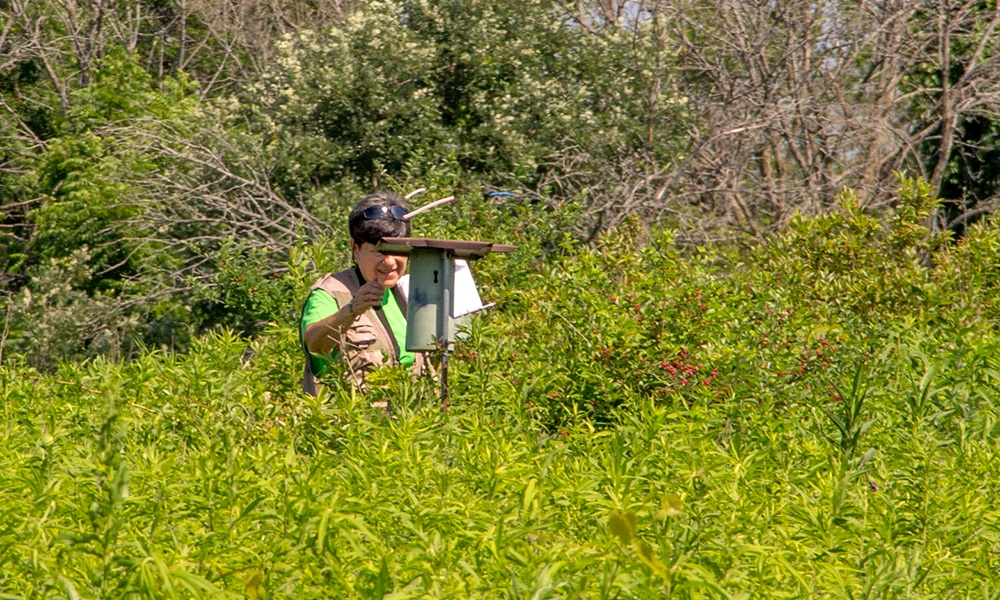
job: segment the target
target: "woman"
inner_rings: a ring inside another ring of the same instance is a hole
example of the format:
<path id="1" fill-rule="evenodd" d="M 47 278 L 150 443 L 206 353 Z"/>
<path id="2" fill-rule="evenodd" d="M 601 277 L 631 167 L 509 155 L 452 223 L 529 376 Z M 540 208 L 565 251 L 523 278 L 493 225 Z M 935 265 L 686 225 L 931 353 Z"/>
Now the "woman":
<path id="1" fill-rule="evenodd" d="M 362 388 L 365 373 L 384 364 L 399 364 L 419 374 L 425 370 L 424 354 L 405 351 L 406 325 L 406 300 L 397 284 L 407 268 L 407 257 L 382 254 L 374 248 L 385 237 L 409 237 L 410 223 L 401 219 L 408 212 L 402 197 L 392 192 L 377 192 L 366 197 L 351 210 L 348 223 L 354 267 L 321 277 L 312 287 L 303 309 L 300 330 L 301 339 L 306 356 L 303 391 L 314 396 L 318 393 L 317 377 L 326 373 L 334 360 L 346 361 L 346 377 Z"/>

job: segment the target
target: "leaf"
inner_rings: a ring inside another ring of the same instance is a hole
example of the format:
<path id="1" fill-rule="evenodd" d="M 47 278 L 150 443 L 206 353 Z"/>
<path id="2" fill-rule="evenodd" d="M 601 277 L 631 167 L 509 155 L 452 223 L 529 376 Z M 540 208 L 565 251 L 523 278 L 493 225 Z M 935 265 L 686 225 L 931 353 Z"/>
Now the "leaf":
<path id="1" fill-rule="evenodd" d="M 236 518 L 235 522 L 238 522 L 246 518 L 254 509 L 258 505 L 266 498 L 264 495 L 260 495 L 251 501 L 241 510 L 240 515 Z"/>
<path id="2" fill-rule="evenodd" d="M 653 570 L 657 574 L 661 576 L 665 576 L 665 565 L 656 555 L 654 550 L 648 542 L 644 541 L 639 541 L 637 545 L 637 555 L 641 561 Z"/>
<path id="3" fill-rule="evenodd" d="M 63 586 L 67 596 L 68 600 L 80 600 L 81 598 L 73 583 L 68 579 L 64 576 L 59 575 L 58 579 Z"/>
<path id="4" fill-rule="evenodd" d="M 622 513 L 613 513 L 609 520 L 609 527 L 612 533 L 620 539 L 622 543 L 628 544 L 634 536 L 636 529 L 637 516 L 635 512 L 631 511 L 627 511 Z"/>
<path id="5" fill-rule="evenodd" d="M 392 579 L 390 574 L 385 556 L 382 556 L 380 563 L 380 567 L 375 579 L 375 584 L 373 592 L 373 597 L 382 598 L 391 590 Z"/>
<path id="6" fill-rule="evenodd" d="M 537 484 L 536 479 L 531 478 L 527 483 L 524 493 L 522 508 L 522 513 L 525 519 L 530 518 L 532 506 L 537 493 L 536 484 Z"/>
<path id="7" fill-rule="evenodd" d="M 655 515 L 657 519 L 662 520 L 668 517 L 681 515 L 682 511 L 682 500 L 676 493 L 667 493 L 662 496 L 660 500 L 660 508 Z"/>
<path id="8" fill-rule="evenodd" d="M 859 461 L 858 467 L 859 471 L 865 469 L 870 461 L 876 453 L 876 448 L 871 448 L 863 455 Z"/>
<path id="9" fill-rule="evenodd" d="M 296 466 L 298 462 L 298 458 L 297 454 L 295 450 L 294 444 L 290 444 L 286 449 L 285 460 L 285 465 L 288 467 L 292 467 Z"/>
<path id="10" fill-rule="evenodd" d="M 267 596 L 266 591 L 262 585 L 264 574 L 258 570 L 245 575 L 244 580 L 244 593 L 248 600 L 266 600 Z"/>
<path id="11" fill-rule="evenodd" d="M 327 509 L 323 514 L 320 521 L 317 533 L 316 549 L 317 553 L 322 553 L 324 550 L 332 509 Z"/>

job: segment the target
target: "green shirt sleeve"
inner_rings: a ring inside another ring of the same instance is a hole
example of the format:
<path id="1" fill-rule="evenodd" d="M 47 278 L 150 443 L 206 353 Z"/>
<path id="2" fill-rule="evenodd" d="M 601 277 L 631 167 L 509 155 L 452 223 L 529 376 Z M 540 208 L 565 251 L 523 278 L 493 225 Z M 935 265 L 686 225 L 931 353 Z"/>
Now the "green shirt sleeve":
<path id="1" fill-rule="evenodd" d="M 307 299 L 303 309 L 300 327 L 300 339 L 304 339 L 305 330 L 310 325 L 336 313 L 340 308 L 336 300 L 326 291 L 318 289 L 311 292 Z M 310 353 L 311 364 L 314 375 L 321 376 L 326 372 L 330 365 L 329 361 L 317 355 Z"/>
<path id="2" fill-rule="evenodd" d="M 390 326 L 391 332 L 400 350 L 398 361 L 400 365 L 406 368 L 411 368 L 414 364 L 416 359 L 414 353 L 406 351 L 406 335 L 407 323 L 404 315 L 403 315 L 394 295 L 387 290 L 383 301 L 382 308 Z"/>
<path id="3" fill-rule="evenodd" d="M 415 353 L 405 351 L 406 333 L 406 320 L 393 294 L 387 289 L 383 298 L 382 307 L 394 338 L 400 350 L 398 361 L 405 369 L 413 366 L 416 360 Z M 307 299 L 303 311 L 300 326 L 300 335 L 303 340 L 305 329 L 310 325 L 336 313 L 340 308 L 335 299 L 327 292 L 321 289 L 317 289 L 312 292 Z M 330 361 L 323 357 L 310 353 L 310 357 L 313 373 L 317 376 L 323 375 L 330 366 Z M 335 358 L 338 352 L 336 348 L 330 356 Z"/>

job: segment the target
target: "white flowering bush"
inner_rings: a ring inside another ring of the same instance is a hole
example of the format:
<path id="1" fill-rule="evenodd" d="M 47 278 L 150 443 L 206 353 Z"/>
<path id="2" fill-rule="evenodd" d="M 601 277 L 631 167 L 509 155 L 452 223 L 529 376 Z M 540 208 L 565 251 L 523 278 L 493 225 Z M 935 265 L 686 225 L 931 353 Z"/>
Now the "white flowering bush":
<path id="1" fill-rule="evenodd" d="M 669 53 L 646 20 L 594 29 L 577 25 L 553 2 L 537 1 L 510 4 L 475 1 L 452 4 L 431 1 L 379 0 L 368 2 L 332 31 L 303 31 L 281 42 L 276 67 L 251 89 L 244 102 L 275 141 L 284 160 L 278 183 L 289 190 L 340 185 L 347 179 L 368 188 L 394 178 L 420 178 L 445 167 L 465 180 L 522 186 L 569 197 L 585 192 L 578 186 L 545 186 L 553 172 L 602 186 L 607 164 L 622 165 L 639 153 L 652 168 L 672 160 L 678 153 L 676 141 L 684 122 L 684 103 L 669 83 Z"/>

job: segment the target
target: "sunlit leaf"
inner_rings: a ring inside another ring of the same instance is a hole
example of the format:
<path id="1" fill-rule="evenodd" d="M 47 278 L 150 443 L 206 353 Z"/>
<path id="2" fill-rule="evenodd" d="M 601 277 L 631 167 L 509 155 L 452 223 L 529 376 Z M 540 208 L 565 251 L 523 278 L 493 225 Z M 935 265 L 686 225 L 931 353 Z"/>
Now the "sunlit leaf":
<path id="1" fill-rule="evenodd" d="M 612 534 L 616 536 L 624 544 L 628 544 L 635 535 L 637 518 L 636 512 L 631 511 L 617 512 L 612 514 L 609 519 L 609 528 Z"/>

